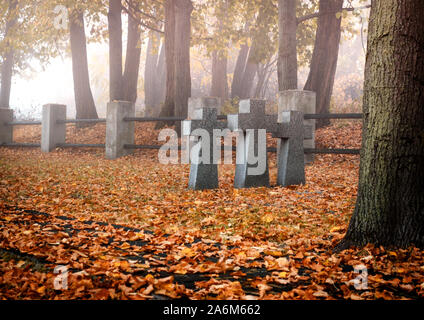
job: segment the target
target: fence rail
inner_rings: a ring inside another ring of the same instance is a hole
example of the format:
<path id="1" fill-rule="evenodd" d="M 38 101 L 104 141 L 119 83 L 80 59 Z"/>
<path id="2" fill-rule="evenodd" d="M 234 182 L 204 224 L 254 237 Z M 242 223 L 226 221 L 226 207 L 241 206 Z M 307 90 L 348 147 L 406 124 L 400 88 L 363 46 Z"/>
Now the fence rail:
<path id="1" fill-rule="evenodd" d="M 329 113 L 327 114 L 305 114 L 303 119 L 308 120 L 331 119 L 349 119 L 351 120 L 364 118 L 362 113 L 351 113 L 339 114 Z M 360 155 L 360 149 L 304 149 L 305 154 L 326 154 L 349 155 Z M 122 120 L 128 122 L 173 122 L 184 121 L 186 117 L 127 117 Z M 107 119 L 101 118 L 99 119 L 70 119 L 56 120 L 56 124 L 70 124 L 85 123 L 89 124 L 106 123 Z M 105 148 L 105 144 L 90 144 L 68 143 L 58 143 L 56 147 L 63 148 Z M 142 150 L 159 150 L 162 146 L 154 145 L 147 145 L 127 144 L 123 146 L 125 149 Z M 15 143 L 2 143 L 0 146 L 5 147 L 14 147 L 35 148 L 40 147 L 40 143 Z M 22 125 L 26 126 L 33 125 L 42 125 L 42 121 L 12 121 L 4 123 L 7 126 L 18 126 Z M 273 153 L 277 153 L 277 148 L 267 148 L 267 152 Z M 227 120 L 227 115 L 219 115 L 217 120 Z M 236 151 L 236 147 L 224 147 L 223 150 L 231 150 Z M 182 145 L 174 148 L 180 150 L 186 150 Z"/>
<path id="2" fill-rule="evenodd" d="M 0 143 L 0 147 L 9 147 L 14 148 L 12 147 L 23 148 L 40 148 L 41 146 L 41 144 L 37 143 L 2 143 L 1 145 Z"/>
<path id="3" fill-rule="evenodd" d="M 69 119 L 65 120 L 57 120 L 56 123 L 61 124 L 65 124 L 82 123 L 106 123 L 106 119 Z"/>
<path id="4" fill-rule="evenodd" d="M 360 149 L 309 149 L 305 148 L 304 150 L 305 154 L 328 154 L 347 155 L 360 155 Z"/>
<path id="5" fill-rule="evenodd" d="M 13 121 L 11 122 L 7 122 L 6 125 L 9 126 L 18 126 L 23 125 L 27 126 L 32 125 L 42 125 L 42 122 L 40 121 Z"/>
<path id="6" fill-rule="evenodd" d="M 59 143 L 61 144 L 57 144 L 57 147 L 62 148 L 105 148 L 105 144 L 87 144 L 69 143 L 63 143 L 65 144 Z"/>
<path id="7" fill-rule="evenodd" d="M 342 114 L 305 114 L 304 116 L 305 120 L 311 120 L 330 119 L 361 119 L 363 118 L 363 114 L 361 113 L 346 113 Z"/>

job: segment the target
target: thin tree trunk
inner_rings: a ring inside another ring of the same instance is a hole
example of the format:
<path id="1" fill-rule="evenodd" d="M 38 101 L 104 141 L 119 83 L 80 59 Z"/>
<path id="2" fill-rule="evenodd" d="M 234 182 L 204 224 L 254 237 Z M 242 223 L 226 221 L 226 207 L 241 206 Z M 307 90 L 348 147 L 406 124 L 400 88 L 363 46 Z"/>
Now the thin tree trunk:
<path id="1" fill-rule="evenodd" d="M 165 99 L 166 91 L 166 62 L 165 55 L 166 57 L 165 48 L 164 42 L 161 47 L 157 65 L 156 67 L 156 71 L 155 94 L 155 103 L 156 107 L 154 113 L 155 117 L 159 114 L 161 105 L 162 105 Z"/>
<path id="2" fill-rule="evenodd" d="M 228 98 L 228 91 L 227 68 L 227 60 L 226 52 L 222 51 L 214 51 L 212 54 L 212 83 L 210 95 L 213 97 L 221 98 L 221 103 L 224 103 Z"/>
<path id="3" fill-rule="evenodd" d="M 341 33 L 341 17 L 338 18 L 335 13 L 342 10 L 344 0 L 321 0 L 320 3 L 318 25 L 316 35 L 315 45 L 311 62 L 310 72 L 307 81 L 305 85 L 304 90 L 312 91 L 316 92 L 317 98 L 317 113 L 324 114 L 329 112 L 336 71 L 338 58 Z M 322 127 L 330 124 L 330 119 L 317 120 L 317 128 Z"/>
<path id="4" fill-rule="evenodd" d="M 257 46 L 255 42 L 254 42 L 251 47 L 249 51 L 249 57 L 248 57 L 243 77 L 241 86 L 240 95 L 240 99 L 247 99 L 251 97 L 255 76 L 257 72 L 258 68 L 258 62 L 256 62 L 256 50 Z"/>
<path id="5" fill-rule="evenodd" d="M 17 1 L 15 0 L 9 0 L 8 17 L 6 25 L 5 33 L 3 41 L 4 43 L 5 52 L 3 56 L 3 62 L 1 68 L 1 74 L 0 97 L 0 108 L 10 108 L 10 99 L 12 79 L 13 74 L 14 60 L 14 49 L 12 44 L 9 44 L 11 39 L 10 33 L 13 28 L 17 22 L 17 11 L 16 13 Z"/>
<path id="6" fill-rule="evenodd" d="M 141 43 L 140 45 L 141 30 L 138 21 L 132 15 L 128 15 L 128 35 L 126 56 L 125 67 L 125 71 L 123 77 L 123 98 L 125 101 L 136 102 L 137 98 L 137 92 L 141 53 Z"/>
<path id="7" fill-rule="evenodd" d="M 249 52 L 249 47 L 247 44 L 243 44 L 240 49 L 236 63 L 233 78 L 231 90 L 231 98 L 241 97 L 241 89 L 243 80 L 244 72 Z"/>
<path id="8" fill-rule="evenodd" d="M 110 83 L 110 101 L 121 100 L 123 99 L 123 93 L 122 78 L 123 74 L 122 59 L 123 54 L 122 47 L 122 25 L 121 10 L 122 12 L 121 0 L 109 0 L 108 24 L 109 38 L 109 51 Z"/>
<path id="9" fill-rule="evenodd" d="M 191 95 L 191 85 L 190 62 L 190 50 L 191 28 L 191 14 L 193 10 L 193 6 L 191 0 L 176 0 L 175 7 L 175 56 L 174 54 L 175 62 L 175 110 L 177 116 L 187 117 L 188 111 L 188 100 Z M 180 122 L 177 122 L 177 132 L 180 132 L 179 128 Z"/>
<path id="10" fill-rule="evenodd" d="M 175 49 L 175 0 L 165 0 L 165 49 L 166 71 L 166 92 L 165 101 L 160 113 L 160 117 L 171 117 L 175 115 L 175 63 L 174 59 Z M 157 122 L 156 129 L 162 128 L 166 123 Z"/>
<path id="11" fill-rule="evenodd" d="M 146 116 L 152 116 L 153 112 L 156 107 L 155 95 L 156 77 L 157 77 L 156 70 L 158 61 L 157 46 L 157 36 L 154 31 L 150 31 L 147 49 L 146 58 L 144 83 L 145 95 L 145 100 Z"/>
<path id="12" fill-rule="evenodd" d="M 257 76 L 258 80 L 256 85 L 254 97 L 258 99 L 261 98 L 261 94 L 263 90 L 262 90 L 264 85 L 267 73 L 267 69 L 265 65 L 263 64 L 259 64 L 258 69 Z"/>
<path id="13" fill-rule="evenodd" d="M 424 117 L 424 32 L 424 21 L 421 16 L 424 11 L 424 2 L 420 0 L 373 0 L 370 20 L 364 92 L 364 136 L 362 149 L 358 195 L 356 207 L 345 238 L 337 249 L 341 250 L 353 246 L 363 246 L 369 243 L 386 246 L 405 247 L 412 245 L 424 248 L 424 133 L 423 129 Z"/>
<path id="14" fill-rule="evenodd" d="M 297 43 L 296 36 L 297 30 L 296 7 L 296 0 L 278 0 L 279 18 L 279 46 L 278 69 L 278 75 L 279 91 L 298 89 L 298 78 L 297 71 L 298 73 L 297 56 Z"/>
<path id="15" fill-rule="evenodd" d="M 76 112 L 76 119 L 97 119 L 98 117 L 90 85 L 88 66 L 85 29 L 83 13 L 74 11 L 71 15 L 70 24 L 70 37 L 72 60 L 73 75 Z M 80 128 L 83 125 L 79 125 Z"/>

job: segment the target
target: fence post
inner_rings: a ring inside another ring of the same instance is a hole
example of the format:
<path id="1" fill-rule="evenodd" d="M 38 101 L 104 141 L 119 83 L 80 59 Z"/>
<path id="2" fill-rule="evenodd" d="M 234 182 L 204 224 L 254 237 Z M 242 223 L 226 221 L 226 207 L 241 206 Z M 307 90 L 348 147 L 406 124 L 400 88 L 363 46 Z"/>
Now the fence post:
<path id="1" fill-rule="evenodd" d="M 135 104 L 131 102 L 121 101 L 108 102 L 107 109 L 106 134 L 106 158 L 112 160 L 131 154 L 134 151 L 125 148 L 125 144 L 134 144 L 135 137 L 134 122 L 130 122 L 124 121 L 124 118 L 129 117 L 135 117 Z"/>
<path id="2" fill-rule="evenodd" d="M 43 106 L 42 113 L 42 127 L 41 144 L 41 148 L 42 152 L 48 153 L 54 150 L 57 146 L 59 144 L 65 143 L 66 139 L 66 124 L 56 122 L 59 120 L 66 120 L 66 106 L 57 104 L 48 104 Z"/>
<path id="3" fill-rule="evenodd" d="M 13 121 L 13 111 L 12 109 L 4 108 L 0 108 L 0 144 L 12 143 L 13 141 L 13 127 L 6 124 Z"/>
<path id="4" fill-rule="evenodd" d="M 283 111 L 300 111 L 306 114 L 316 114 L 316 93 L 311 91 L 297 90 L 289 90 L 285 91 L 279 92 L 278 106 L 278 110 L 279 114 Z M 304 120 L 304 124 L 312 127 L 312 139 L 306 139 L 304 142 L 304 148 L 308 148 L 315 149 L 315 140 L 316 120 Z M 305 154 L 305 164 L 311 164 L 314 160 L 314 154 Z"/>

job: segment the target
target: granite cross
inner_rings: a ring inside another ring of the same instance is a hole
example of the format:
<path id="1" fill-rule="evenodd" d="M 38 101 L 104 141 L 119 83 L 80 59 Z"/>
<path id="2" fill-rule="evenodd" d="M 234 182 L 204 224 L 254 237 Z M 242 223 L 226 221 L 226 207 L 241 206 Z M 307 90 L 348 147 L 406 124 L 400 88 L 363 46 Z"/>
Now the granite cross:
<path id="1" fill-rule="evenodd" d="M 185 120 L 182 125 L 183 129 L 183 135 L 199 138 L 197 143 L 190 151 L 191 165 L 189 183 L 189 188 L 196 190 L 215 189 L 219 187 L 218 178 L 218 168 L 217 163 L 214 163 L 213 150 L 215 145 L 213 139 L 215 139 L 214 132 L 215 129 L 222 129 L 226 128 L 226 123 L 217 120 L 217 108 L 203 108 L 194 111 L 194 119 L 190 120 Z"/>
<path id="2" fill-rule="evenodd" d="M 303 112 L 295 111 L 285 111 L 278 114 L 278 122 L 272 130 L 273 136 L 279 139 L 278 162 L 278 171 L 277 184 L 281 186 L 298 185 L 305 184 L 305 171 L 304 148 L 304 139 L 311 139 L 312 135 L 312 126 L 304 126 L 304 116 Z"/>
<path id="3" fill-rule="evenodd" d="M 266 135 L 260 137 L 260 129 L 273 130 L 275 125 L 272 125 L 278 121 L 276 115 L 265 115 L 265 107 L 266 101 L 249 99 L 240 101 L 239 108 L 239 115 L 228 115 L 228 126 L 231 131 L 239 131 L 241 135 L 241 139 L 237 139 L 237 159 L 234 183 L 234 188 L 243 188 L 269 186 L 269 172 L 266 141 Z M 251 174 L 252 168 L 259 167 L 261 162 L 265 165 L 264 172 L 257 174 Z M 254 154 L 257 153 L 257 160 Z"/>

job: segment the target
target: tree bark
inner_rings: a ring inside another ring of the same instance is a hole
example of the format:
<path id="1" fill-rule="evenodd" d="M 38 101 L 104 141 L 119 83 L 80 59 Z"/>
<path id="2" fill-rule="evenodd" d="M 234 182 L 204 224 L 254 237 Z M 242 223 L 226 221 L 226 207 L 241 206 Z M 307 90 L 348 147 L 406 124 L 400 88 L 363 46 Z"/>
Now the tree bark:
<path id="1" fill-rule="evenodd" d="M 125 65 L 125 69 L 122 82 L 123 90 L 123 98 L 125 101 L 136 102 L 137 98 L 137 92 L 141 53 L 141 43 L 140 45 L 141 30 L 138 21 L 132 15 L 128 15 L 128 35 L 126 56 Z"/>
<path id="2" fill-rule="evenodd" d="M 73 75 L 76 112 L 76 119 L 97 119 L 98 117 L 90 85 L 88 66 L 85 29 L 84 22 L 83 12 L 78 12 L 74 11 L 71 15 L 70 24 L 70 37 L 72 60 Z"/>
<path id="3" fill-rule="evenodd" d="M 3 62 L 1 66 L 1 74 L 0 97 L 0 108 L 10 108 L 10 99 L 12 79 L 13 74 L 14 60 L 14 52 L 13 45 L 9 44 L 10 42 L 10 33 L 13 28 L 17 22 L 17 11 L 16 13 L 17 1 L 15 0 L 9 0 L 8 17 L 6 24 L 5 33 L 3 40 L 5 43 L 5 51 L 3 57 Z"/>
<path id="4" fill-rule="evenodd" d="M 227 64 L 228 60 L 226 54 L 226 52 L 222 51 L 214 51 L 212 54 L 212 83 L 210 95 L 213 97 L 217 97 L 221 99 L 221 103 L 224 103 L 228 98 L 228 91 L 227 68 Z"/>
<path id="5" fill-rule="evenodd" d="M 278 0 L 279 18 L 278 17 L 279 24 L 279 45 L 278 68 L 278 75 L 279 91 L 298 89 L 298 74 L 297 55 L 297 42 L 296 37 L 297 29 L 296 6 L 296 0 Z"/>
<path id="6" fill-rule="evenodd" d="M 190 62 L 190 51 L 191 29 L 191 14 L 193 10 L 193 6 L 191 0 L 176 0 L 175 5 L 175 53 L 174 57 L 175 65 L 175 111 L 177 116 L 187 117 L 188 111 L 188 100 L 191 95 L 191 85 Z M 179 128 L 180 122 L 177 122 L 177 132 L 180 132 Z"/>
<path id="7" fill-rule="evenodd" d="M 121 10 L 122 12 L 121 0 L 109 0 L 108 24 L 109 38 L 109 52 L 110 84 L 110 101 L 123 100 L 123 93 L 122 78 L 123 74 L 122 59 L 123 54 L 122 47 L 122 25 Z"/>
<path id="8" fill-rule="evenodd" d="M 165 55 L 166 57 L 165 48 L 164 42 L 161 47 L 159 56 L 156 68 L 155 94 L 155 103 L 156 107 L 154 113 L 155 116 L 159 115 L 160 107 L 163 103 L 165 99 L 166 91 L 166 74 L 167 76 L 166 67 L 166 62 Z"/>
<path id="9" fill-rule="evenodd" d="M 243 44 L 240 49 L 236 63 L 233 78 L 231 90 L 231 98 L 241 97 L 241 89 L 243 80 L 244 72 L 249 52 L 249 47 L 247 44 Z"/>
<path id="10" fill-rule="evenodd" d="M 175 49 L 175 0 L 165 0 L 165 49 L 166 71 L 166 90 L 165 101 L 160 113 L 160 117 L 171 117 L 175 115 L 175 63 L 174 59 Z M 156 129 L 159 129 L 166 125 L 166 123 L 157 122 Z"/>
<path id="11" fill-rule="evenodd" d="M 145 100 L 146 116 L 152 116 L 153 112 L 156 107 L 155 95 L 156 77 L 157 77 L 156 70 L 158 61 L 157 46 L 157 36 L 154 31 L 150 31 L 150 35 L 149 37 L 146 56 L 145 73 L 144 85 L 145 93 Z"/>
<path id="12" fill-rule="evenodd" d="M 338 58 L 341 33 L 341 19 L 336 16 L 335 12 L 342 12 L 343 4 L 344 0 L 321 0 L 320 3 L 318 24 L 314 49 L 311 63 L 310 72 L 304 90 L 312 91 L 316 92 L 317 98 L 317 113 L 324 114 L 329 112 L 336 71 Z M 331 124 L 329 119 L 317 120 L 317 128 Z"/>
<path id="13" fill-rule="evenodd" d="M 424 117 L 424 40 L 422 12 L 424 12 L 424 2 L 420 0 L 373 0 L 370 19 L 364 93 L 364 136 L 362 149 L 358 195 L 356 207 L 345 238 L 336 249 L 340 250 L 353 246 L 363 246 L 369 243 L 379 245 L 405 248 L 411 245 L 424 248 L 424 133 L 423 129 Z"/>

